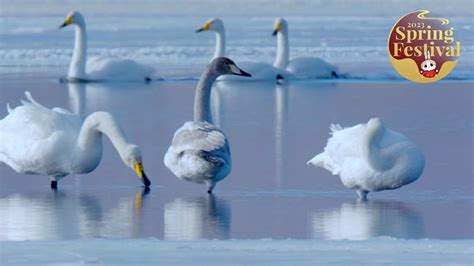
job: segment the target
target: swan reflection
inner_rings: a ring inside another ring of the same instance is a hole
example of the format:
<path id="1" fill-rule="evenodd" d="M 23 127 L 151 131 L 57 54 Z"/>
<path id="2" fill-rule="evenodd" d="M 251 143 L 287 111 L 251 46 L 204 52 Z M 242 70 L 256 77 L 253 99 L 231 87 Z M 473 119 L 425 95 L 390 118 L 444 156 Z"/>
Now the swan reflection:
<path id="1" fill-rule="evenodd" d="M 136 237 L 141 234 L 142 228 L 143 209 L 145 204 L 145 197 L 149 194 L 150 190 L 147 186 L 140 191 L 136 193 L 135 197 L 123 198 L 119 201 L 118 205 L 110 210 L 104 215 L 103 224 L 101 232 L 101 236 L 105 237 L 120 238 L 131 238 Z"/>
<path id="2" fill-rule="evenodd" d="M 284 150 L 286 130 L 288 117 L 288 108 L 289 98 L 288 83 L 284 82 L 276 85 L 275 96 L 275 126 L 274 130 L 275 138 L 275 165 L 276 169 L 275 173 L 276 181 L 276 187 L 281 188 L 284 174 L 284 164 L 285 150 Z"/>
<path id="3" fill-rule="evenodd" d="M 9 197 L 0 199 L 0 240 L 33 240 L 56 239 L 66 239 L 73 238 L 77 236 L 89 236 L 90 232 L 83 225 L 82 221 L 96 221 L 101 220 L 102 210 L 96 198 L 88 195 L 73 195 L 60 191 L 49 193 L 40 196 L 34 195 L 26 195 L 14 194 Z"/>
<path id="4" fill-rule="evenodd" d="M 312 234 L 313 238 L 333 240 L 343 239 L 356 240 L 364 240 L 382 236 L 386 236 L 398 238 L 410 238 L 415 239 L 424 237 L 424 228 L 422 216 L 417 210 L 402 202 L 390 201 L 362 201 L 354 203 L 342 203 L 338 209 L 325 210 L 311 214 Z"/>
<path id="5" fill-rule="evenodd" d="M 209 239 L 228 239 L 230 235 L 231 209 L 226 201 L 213 195 L 188 198 L 178 198 L 171 202 L 165 205 L 164 216 L 164 238 L 168 240 L 186 240 Z"/>
<path id="6" fill-rule="evenodd" d="M 68 83 L 67 84 L 68 88 L 69 100 L 70 111 L 75 114 L 83 118 L 86 116 L 86 99 L 85 101 L 86 94 L 85 89 L 86 91 L 86 86 L 84 83 L 70 82 Z"/>
<path id="7" fill-rule="evenodd" d="M 5 198 L 0 198 L 0 240 L 46 240 L 105 237 L 136 237 L 141 231 L 141 220 L 145 203 L 144 199 L 149 190 L 145 189 L 140 191 L 133 197 L 126 197 L 121 199 L 116 207 L 104 212 L 99 200 L 93 196 L 71 192 L 58 191 L 42 195 L 14 194 Z"/>

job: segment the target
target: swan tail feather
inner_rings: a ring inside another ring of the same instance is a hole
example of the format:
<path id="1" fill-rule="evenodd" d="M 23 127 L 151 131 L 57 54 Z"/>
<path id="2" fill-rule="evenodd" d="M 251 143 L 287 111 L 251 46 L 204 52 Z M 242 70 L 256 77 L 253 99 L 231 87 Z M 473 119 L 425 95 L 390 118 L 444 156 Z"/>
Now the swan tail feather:
<path id="1" fill-rule="evenodd" d="M 13 111 L 13 110 L 10 105 L 11 104 L 7 103 L 7 111 L 10 115 Z"/>
<path id="2" fill-rule="evenodd" d="M 25 106 L 31 105 L 37 107 L 47 109 L 49 109 L 40 104 L 34 99 L 29 91 L 27 91 L 26 90 L 25 95 L 28 101 L 21 100 L 21 103 Z"/>
<path id="3" fill-rule="evenodd" d="M 332 134 L 338 131 L 343 130 L 343 127 L 339 124 L 331 124 L 330 126 L 331 134 Z"/>
<path id="4" fill-rule="evenodd" d="M 316 167 L 322 167 L 322 166 L 324 162 L 324 157 L 325 157 L 324 153 L 320 153 L 311 159 L 312 160 L 307 161 L 307 165 L 310 165 Z"/>
<path id="5" fill-rule="evenodd" d="M 340 173 L 340 168 L 338 167 L 334 167 L 334 163 L 333 165 L 331 158 L 330 160 L 324 152 L 317 155 L 307 162 L 307 164 L 316 167 L 320 167 L 325 169 L 329 171 L 334 175 L 336 175 Z"/>

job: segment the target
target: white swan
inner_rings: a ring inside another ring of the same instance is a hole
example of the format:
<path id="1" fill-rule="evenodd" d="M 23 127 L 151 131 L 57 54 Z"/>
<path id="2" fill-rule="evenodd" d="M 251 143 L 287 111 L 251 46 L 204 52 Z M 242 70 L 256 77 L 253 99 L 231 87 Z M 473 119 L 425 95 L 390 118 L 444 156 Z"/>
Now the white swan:
<path id="1" fill-rule="evenodd" d="M 337 68 L 321 59 L 314 57 L 298 57 L 290 60 L 289 55 L 288 24 L 284 18 L 278 18 L 275 20 L 273 36 L 277 36 L 277 55 L 273 66 L 279 68 L 287 70 L 292 75 L 291 78 L 306 79 L 315 79 L 339 77 Z"/>
<path id="2" fill-rule="evenodd" d="M 98 165 L 102 156 L 102 134 L 108 136 L 126 165 L 135 170 L 138 175 L 142 180 L 145 186 L 149 186 L 150 182 L 143 170 L 141 151 L 138 146 L 128 142 L 122 130 L 112 115 L 106 112 L 97 112 L 90 114 L 84 121 L 77 115 L 61 108 L 49 109 L 36 102 L 27 91 L 26 96 L 29 101 L 22 101 L 23 105 L 12 109 L 8 106 L 8 115 L 0 123 L 0 163 L 5 163 L 19 173 L 29 174 L 48 175 L 51 179 L 51 188 L 56 189 L 59 180 L 69 174 L 80 174 L 92 172 Z"/>
<path id="3" fill-rule="evenodd" d="M 365 199 L 368 192 L 395 189 L 408 184 L 418 179 L 423 172 L 425 161 L 423 153 L 417 145 L 412 142 L 405 136 L 397 132 L 391 130 L 384 127 L 383 122 L 378 118 L 373 118 L 366 124 L 361 124 L 348 128 L 343 128 L 339 125 L 331 125 L 332 135 L 327 144 L 323 152 L 317 155 L 307 163 L 311 165 L 324 168 L 335 175 L 339 175 L 343 184 L 348 188 L 356 190 L 360 198 Z"/>
<path id="4" fill-rule="evenodd" d="M 251 75 L 239 69 L 231 59 L 219 57 L 215 59 L 207 66 L 200 79 L 196 89 L 194 108 L 194 121 L 185 122 L 184 125 L 175 132 L 171 145 L 164 157 L 164 163 L 179 179 L 201 183 L 205 183 L 208 187 L 208 193 L 212 193 L 213 188 L 217 182 L 223 179 L 230 173 L 231 167 L 231 160 L 229 146 L 227 139 L 223 132 L 213 124 L 212 115 L 210 105 L 211 89 L 214 82 L 220 75 L 229 74 L 247 76 Z"/>
<path id="5" fill-rule="evenodd" d="M 264 63 L 252 62 L 242 62 L 238 64 L 244 69 L 250 73 L 253 73 L 251 78 L 232 75 L 228 75 L 222 76 L 218 78 L 219 81 L 238 80 L 252 81 L 265 80 L 273 80 L 287 78 L 289 75 L 289 73 L 283 69 L 277 68 L 269 64 Z M 216 36 L 216 45 L 214 54 L 211 61 L 219 57 L 225 57 L 225 48 L 226 44 L 225 29 L 224 24 L 221 19 L 215 18 L 210 20 L 206 23 L 199 29 L 195 32 L 209 31 L 207 30 L 214 31 Z"/>
<path id="6" fill-rule="evenodd" d="M 77 11 L 71 11 L 68 15 L 65 21 L 60 27 L 61 28 L 71 25 L 75 25 L 75 41 L 73 53 L 69 68 L 68 77 L 69 80 L 84 81 L 143 81 L 152 79 L 153 69 L 149 66 L 138 63 L 130 59 L 123 59 L 99 57 L 92 58 L 91 60 L 87 60 L 87 34 L 85 21 L 82 15 Z"/>

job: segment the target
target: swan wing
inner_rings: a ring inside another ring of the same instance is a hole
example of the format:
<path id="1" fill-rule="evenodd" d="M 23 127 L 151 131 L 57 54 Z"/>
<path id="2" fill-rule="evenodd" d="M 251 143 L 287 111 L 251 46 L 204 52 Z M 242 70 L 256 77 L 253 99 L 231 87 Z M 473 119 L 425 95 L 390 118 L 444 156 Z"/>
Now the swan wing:
<path id="1" fill-rule="evenodd" d="M 320 78 L 330 78 L 337 77 L 338 69 L 333 65 L 327 62 L 320 58 L 314 57 L 296 57 L 298 58 L 291 59 L 286 69 L 289 73 L 293 74 L 297 78 L 311 78 L 315 79 Z"/>
<path id="2" fill-rule="evenodd" d="M 48 174 L 57 170 L 57 166 L 62 165 L 62 161 L 68 154 L 67 150 L 71 143 L 77 136 L 77 132 L 81 124 L 80 119 L 71 114 L 56 112 L 45 107 L 32 100 L 31 96 L 27 97 L 30 101 L 23 101 L 24 104 L 13 109 L 10 114 L 0 121 L 0 161 L 9 165 L 18 172 L 44 174 Z M 59 154 L 63 154 L 63 156 L 56 156 Z"/>
<path id="3" fill-rule="evenodd" d="M 194 150 L 207 152 L 211 152 L 216 151 L 223 148 L 227 143 L 226 138 L 222 131 L 215 126 L 211 124 L 203 122 L 198 123 L 192 122 L 186 122 L 175 134 L 172 142 L 172 146 L 177 153 L 187 150 Z"/>
<path id="4" fill-rule="evenodd" d="M 172 143 L 165 156 L 164 161 L 165 165 L 179 178 L 185 180 L 200 183 L 206 182 L 213 180 L 216 182 L 223 179 L 230 172 L 231 166 L 230 151 L 228 142 L 223 132 L 213 125 L 205 122 L 186 122 L 175 134 Z"/>
<path id="5" fill-rule="evenodd" d="M 86 68 L 87 70 L 87 75 L 88 79 L 98 81 L 105 81 L 109 80 L 122 81 L 141 81 L 151 77 L 153 73 L 154 69 L 152 67 L 142 64 L 130 59 L 123 59 L 100 57 L 95 57 L 88 60 Z"/>

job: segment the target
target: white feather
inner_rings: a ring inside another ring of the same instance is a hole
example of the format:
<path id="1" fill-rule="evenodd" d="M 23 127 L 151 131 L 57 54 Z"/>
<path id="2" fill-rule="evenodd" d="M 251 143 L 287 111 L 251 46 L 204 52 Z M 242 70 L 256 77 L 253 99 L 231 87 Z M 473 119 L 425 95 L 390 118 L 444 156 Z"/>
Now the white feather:
<path id="1" fill-rule="evenodd" d="M 364 196 L 367 192 L 398 188 L 414 181 L 422 174 L 425 161 L 424 156 L 419 147 L 403 135 L 397 132 L 384 128 L 381 123 L 380 138 L 369 145 L 370 141 L 370 132 L 368 124 L 360 124 L 355 126 L 343 129 L 338 125 L 331 125 L 332 135 L 328 140 L 327 144 L 323 152 L 317 155 L 309 161 L 307 163 L 316 167 L 320 167 L 329 171 L 335 175 L 339 175 L 343 184 L 348 188 L 356 190 Z M 369 123 L 378 119 L 371 119 Z"/>

